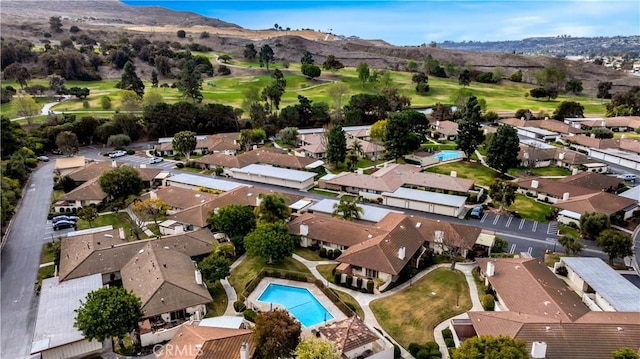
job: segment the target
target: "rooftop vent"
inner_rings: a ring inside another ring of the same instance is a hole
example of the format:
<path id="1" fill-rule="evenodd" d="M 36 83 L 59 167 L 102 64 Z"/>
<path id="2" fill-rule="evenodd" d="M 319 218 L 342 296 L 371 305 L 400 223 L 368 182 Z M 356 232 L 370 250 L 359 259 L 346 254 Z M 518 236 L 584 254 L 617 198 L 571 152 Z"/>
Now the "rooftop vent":
<path id="1" fill-rule="evenodd" d="M 546 358 L 547 343 L 543 342 L 539 342 L 537 341 L 532 343 L 531 356 L 532 358 L 537 359 L 542 359 Z"/>

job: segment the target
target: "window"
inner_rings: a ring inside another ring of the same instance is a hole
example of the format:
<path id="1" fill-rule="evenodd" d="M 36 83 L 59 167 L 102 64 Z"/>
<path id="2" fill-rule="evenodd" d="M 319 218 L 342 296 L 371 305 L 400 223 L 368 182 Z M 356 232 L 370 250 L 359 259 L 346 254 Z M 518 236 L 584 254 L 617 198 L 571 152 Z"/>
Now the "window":
<path id="1" fill-rule="evenodd" d="M 378 272 L 374 270 L 368 269 L 366 269 L 366 276 L 369 278 L 377 278 L 378 274 Z"/>
<path id="2" fill-rule="evenodd" d="M 170 313 L 171 322 L 172 321 L 174 321 L 187 318 L 187 314 L 185 309 L 183 309 L 181 310 L 175 311 Z"/>

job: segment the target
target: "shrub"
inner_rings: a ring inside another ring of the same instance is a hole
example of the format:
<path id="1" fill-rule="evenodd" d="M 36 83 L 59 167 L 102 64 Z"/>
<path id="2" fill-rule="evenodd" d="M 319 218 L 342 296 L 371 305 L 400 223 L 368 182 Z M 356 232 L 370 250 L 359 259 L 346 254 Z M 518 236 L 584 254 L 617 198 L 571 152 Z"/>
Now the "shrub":
<path id="1" fill-rule="evenodd" d="M 362 278 L 358 277 L 357 280 L 357 288 L 362 288 L 363 280 Z"/>
<path id="2" fill-rule="evenodd" d="M 415 357 L 420 350 L 422 349 L 421 345 L 420 345 L 416 343 L 410 343 L 408 347 L 408 350 L 411 355 Z"/>
<path id="3" fill-rule="evenodd" d="M 394 359 L 402 358 L 402 355 L 400 347 L 396 344 L 392 344 L 394 345 Z"/>
<path id="4" fill-rule="evenodd" d="M 129 150 L 126 150 L 127 155 L 134 155 L 135 153 L 135 151 L 131 149 L 127 149 Z"/>
<path id="5" fill-rule="evenodd" d="M 493 311 L 495 307 L 495 300 L 492 294 L 487 294 L 483 296 L 481 301 L 482 303 L 483 308 L 488 311 Z"/>
<path id="6" fill-rule="evenodd" d="M 372 280 L 368 280 L 366 285 L 367 287 L 367 292 L 371 294 L 373 294 L 374 290 L 374 281 Z"/>
<path id="7" fill-rule="evenodd" d="M 233 307 L 236 312 L 243 312 L 246 308 L 245 303 L 242 301 L 238 300 L 233 303 Z"/>
<path id="8" fill-rule="evenodd" d="M 340 284 L 341 278 L 341 273 L 336 273 L 338 272 L 334 273 L 334 283 L 336 284 Z"/>
<path id="9" fill-rule="evenodd" d="M 453 339 L 452 338 L 450 339 L 445 339 L 445 341 L 447 348 L 453 348 L 455 347 L 455 343 Z"/>
<path id="10" fill-rule="evenodd" d="M 228 66 L 224 65 L 219 65 L 217 69 L 217 74 L 222 76 L 229 75 L 231 74 L 231 70 Z"/>
<path id="11" fill-rule="evenodd" d="M 347 275 L 346 278 L 346 285 L 347 287 L 351 286 L 351 285 L 353 278 L 351 275 Z"/>
<path id="12" fill-rule="evenodd" d="M 184 163 L 180 162 L 178 162 L 177 164 L 176 162 L 176 167 L 180 169 L 183 168 L 184 168 Z"/>
<path id="13" fill-rule="evenodd" d="M 177 37 L 180 38 L 185 38 L 186 36 L 186 32 L 183 30 L 178 30 L 177 33 Z"/>
<path id="14" fill-rule="evenodd" d="M 423 348 L 419 350 L 416 355 L 415 354 L 416 359 L 430 359 L 431 356 L 429 351 Z"/>
<path id="15" fill-rule="evenodd" d="M 216 176 L 220 176 L 224 173 L 224 169 L 222 168 L 223 167 L 217 166 L 214 171 L 214 172 Z"/>
<path id="16" fill-rule="evenodd" d="M 450 328 L 446 328 L 442 330 L 442 335 L 444 339 L 449 339 L 447 338 L 453 339 L 453 335 L 451 330 Z"/>
<path id="17" fill-rule="evenodd" d="M 254 322 L 257 315 L 258 314 L 254 311 L 250 309 L 248 309 L 243 312 L 243 314 L 244 318 L 249 321 Z"/>
<path id="18" fill-rule="evenodd" d="M 335 249 L 334 252 L 334 259 L 339 257 L 342 253 L 341 250 L 337 249 Z"/>
<path id="19" fill-rule="evenodd" d="M 111 109 L 111 101 L 110 97 L 106 96 L 102 96 L 101 99 L 101 106 L 103 110 L 106 110 Z"/>
<path id="20" fill-rule="evenodd" d="M 118 135 L 113 135 L 109 136 L 107 142 L 107 146 L 114 147 L 120 147 L 130 145 L 131 141 L 130 137 L 124 134 L 116 134 Z"/>
<path id="21" fill-rule="evenodd" d="M 84 109 L 88 109 L 90 107 L 89 102 L 88 100 L 83 100 L 82 105 Z"/>
<path id="22" fill-rule="evenodd" d="M 560 275 L 561 276 L 565 276 L 565 278 L 568 274 L 568 271 L 566 267 L 562 266 L 556 269 L 556 274 Z"/>
<path id="23" fill-rule="evenodd" d="M 323 247 L 319 249 L 319 256 L 322 258 L 327 258 L 327 251 L 325 247 Z"/>
<path id="24" fill-rule="evenodd" d="M 327 258 L 331 260 L 335 259 L 334 252 L 334 250 L 332 249 L 328 249 L 327 252 Z"/>

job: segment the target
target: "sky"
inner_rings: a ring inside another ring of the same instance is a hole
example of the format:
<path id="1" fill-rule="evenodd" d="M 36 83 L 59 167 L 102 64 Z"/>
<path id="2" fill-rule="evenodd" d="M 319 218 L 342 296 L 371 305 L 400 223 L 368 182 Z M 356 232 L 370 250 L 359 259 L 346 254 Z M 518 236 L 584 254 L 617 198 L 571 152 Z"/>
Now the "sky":
<path id="1" fill-rule="evenodd" d="M 271 29 L 276 23 L 284 28 L 309 28 L 346 36 L 356 36 L 366 39 L 381 39 L 395 45 L 419 45 L 423 43 L 450 41 L 490 41 L 519 40 L 530 37 L 569 35 L 573 37 L 622 36 L 640 35 L 640 1 L 596 0 L 569 1 L 563 0 L 515 1 L 511 0 L 491 1 L 478 0 L 458 1 L 435 0 L 341 1 L 300 0 L 296 1 L 246 0 L 198 1 L 122 0 L 127 4 L 137 6 L 160 6 L 176 10 L 187 10 L 236 24 L 248 29 Z"/>

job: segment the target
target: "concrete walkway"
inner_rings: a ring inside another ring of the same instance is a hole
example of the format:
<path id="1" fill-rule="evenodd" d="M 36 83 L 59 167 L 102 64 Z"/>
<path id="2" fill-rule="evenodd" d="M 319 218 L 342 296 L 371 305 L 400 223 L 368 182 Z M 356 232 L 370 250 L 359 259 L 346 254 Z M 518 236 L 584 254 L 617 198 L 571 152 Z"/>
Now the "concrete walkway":
<path id="1" fill-rule="evenodd" d="M 233 303 L 238 300 L 237 294 L 234 289 L 229 283 L 227 278 L 220 280 L 222 286 L 228 298 L 228 302 L 226 310 L 224 314 L 225 315 L 235 316 L 237 313 L 233 307 Z M 234 269 L 241 263 L 245 260 L 246 254 L 241 255 L 235 262 L 231 264 L 230 269 L 230 273 Z"/>

